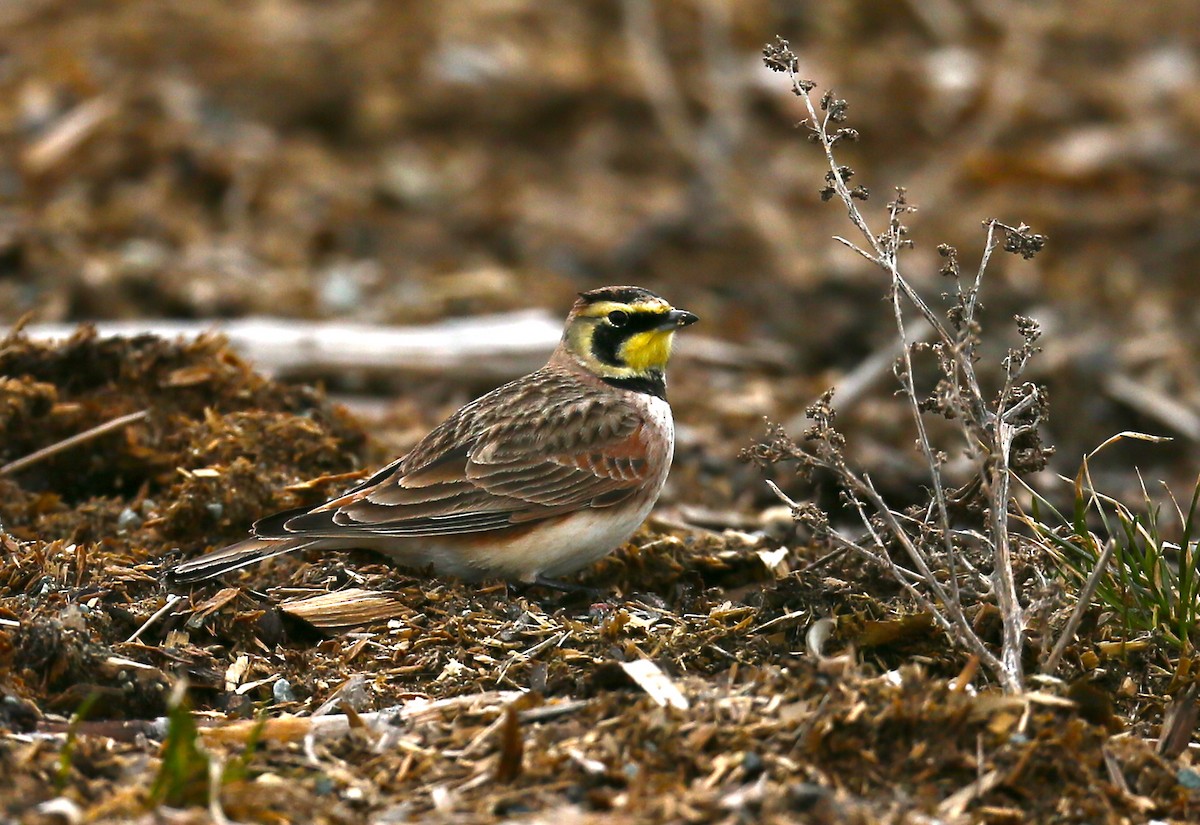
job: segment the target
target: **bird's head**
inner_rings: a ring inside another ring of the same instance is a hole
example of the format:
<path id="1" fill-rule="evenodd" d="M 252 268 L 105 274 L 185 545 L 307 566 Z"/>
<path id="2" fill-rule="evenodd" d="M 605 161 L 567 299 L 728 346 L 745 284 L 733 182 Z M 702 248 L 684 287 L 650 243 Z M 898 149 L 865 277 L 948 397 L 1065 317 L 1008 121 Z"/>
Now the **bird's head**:
<path id="1" fill-rule="evenodd" d="M 675 331 L 699 320 L 693 313 L 675 308 L 660 296 L 643 288 L 628 286 L 612 286 L 581 293 L 568 316 L 560 349 L 589 371 L 605 380 L 618 385 L 642 381 L 661 382 L 670 355 Z"/>

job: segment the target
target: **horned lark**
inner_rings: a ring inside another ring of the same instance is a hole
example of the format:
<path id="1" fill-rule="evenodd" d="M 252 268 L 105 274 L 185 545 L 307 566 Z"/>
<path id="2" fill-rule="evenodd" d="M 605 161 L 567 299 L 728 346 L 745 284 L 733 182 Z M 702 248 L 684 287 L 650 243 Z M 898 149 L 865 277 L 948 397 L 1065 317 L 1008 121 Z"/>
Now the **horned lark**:
<path id="1" fill-rule="evenodd" d="M 457 411 L 402 457 L 343 494 L 317 507 L 282 512 L 254 523 L 252 537 L 171 569 L 175 581 L 205 580 L 270 557 L 299 550 L 361 548 L 377 551 L 399 564 L 473 580 L 494 577 L 527 582 L 544 581 L 583 568 L 624 543 L 648 515 L 663 486 L 673 457 L 674 431 L 664 375 L 675 331 L 698 320 L 696 315 L 673 307 L 658 295 L 639 287 L 615 286 L 582 293 L 568 315 L 561 341 L 545 367 L 496 389 Z"/>

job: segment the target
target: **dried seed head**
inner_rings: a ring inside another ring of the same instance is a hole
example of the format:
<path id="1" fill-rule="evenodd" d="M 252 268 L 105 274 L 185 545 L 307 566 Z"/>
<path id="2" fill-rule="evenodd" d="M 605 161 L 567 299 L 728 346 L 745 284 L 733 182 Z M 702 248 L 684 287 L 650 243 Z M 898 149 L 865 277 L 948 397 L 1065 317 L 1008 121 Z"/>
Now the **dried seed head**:
<path id="1" fill-rule="evenodd" d="M 798 58 L 790 48 L 790 42 L 781 37 L 777 36 L 774 42 L 765 45 L 762 51 L 764 64 L 772 71 L 788 73 L 795 73 L 798 68 Z"/>

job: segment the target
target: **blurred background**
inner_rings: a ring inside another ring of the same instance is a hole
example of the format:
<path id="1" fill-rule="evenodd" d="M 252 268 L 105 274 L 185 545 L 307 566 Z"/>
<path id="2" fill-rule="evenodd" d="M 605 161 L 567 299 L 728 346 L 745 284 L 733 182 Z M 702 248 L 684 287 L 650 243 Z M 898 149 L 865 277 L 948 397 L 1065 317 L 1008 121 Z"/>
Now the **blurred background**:
<path id="1" fill-rule="evenodd" d="M 1092 467 L 1101 487 L 1133 485 L 1132 464 L 1190 490 L 1200 457 L 1199 309 L 1195 274 L 1200 257 L 1200 6 L 1190 0 L 1037 2 L 1010 0 L 596 0 L 568 3 L 504 0 L 421 2 L 4 0 L 0 7 L 0 323 L 136 319 L 204 319 L 256 316 L 406 325 L 532 307 L 562 316 L 576 291 L 614 282 L 646 285 L 703 318 L 672 374 L 672 393 L 681 427 L 680 478 L 690 502 L 718 508 L 768 501 L 755 471 L 732 460 L 770 417 L 798 429 L 805 404 L 891 348 L 895 333 L 883 275 L 829 238 L 852 233 L 841 205 L 820 201 L 825 159 L 795 126 L 803 111 L 784 78 L 762 67 L 761 46 L 779 34 L 800 54 L 800 73 L 850 101 L 849 122 L 863 137 L 841 153 L 873 195 L 865 210 L 879 232 L 892 186 L 905 186 L 915 205 L 906 271 L 932 301 L 946 288 L 935 247 L 954 244 L 968 272 L 978 263 L 985 218 L 1027 223 L 1050 241 L 1034 261 L 997 254 L 984 284 L 985 374 L 995 383 L 1004 348 L 1016 344 L 1014 312 L 1042 322 L 1045 350 L 1029 376 L 1051 388 L 1046 441 L 1059 447 L 1053 469 L 1073 475 L 1082 454 L 1118 431 L 1132 429 L 1174 436 L 1173 446 L 1123 445 Z M 858 458 L 901 492 L 923 478 L 908 423 L 885 373 L 842 412 Z M 409 375 L 400 364 L 394 372 L 317 374 L 333 394 L 374 395 L 421 411 L 422 425 L 491 384 L 477 377 Z"/>

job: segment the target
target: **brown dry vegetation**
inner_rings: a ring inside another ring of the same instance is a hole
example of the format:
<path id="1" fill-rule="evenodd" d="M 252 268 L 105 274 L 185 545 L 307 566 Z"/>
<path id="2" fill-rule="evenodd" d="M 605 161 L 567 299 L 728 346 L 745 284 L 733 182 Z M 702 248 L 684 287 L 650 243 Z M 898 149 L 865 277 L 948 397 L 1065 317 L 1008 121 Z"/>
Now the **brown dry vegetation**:
<path id="1" fill-rule="evenodd" d="M 790 38 L 808 75 L 847 98 L 862 140 L 841 150 L 862 183 L 880 192 L 901 183 L 921 209 L 906 221 L 916 243 L 905 264 L 929 296 L 942 289 L 935 244 L 948 241 L 974 261 L 984 218 L 1029 223 L 1051 240 L 1040 257 L 996 259 L 985 286 L 983 376 L 993 383 L 1015 311 L 1041 320 L 1046 332 L 1030 377 L 1049 386 L 1052 470 L 1073 475 L 1081 454 L 1121 429 L 1172 434 L 1173 446 L 1118 445 L 1091 469 L 1101 487 L 1122 496 L 1137 488 L 1133 467 L 1189 490 L 1199 462 L 1196 159 L 1200 145 L 1200 14 L 1192 3 L 908 3 L 628 2 L 74 3 L 34 0 L 0 8 L 0 321 L 280 315 L 406 323 L 535 305 L 562 312 L 574 291 L 604 283 L 639 282 L 702 316 L 699 332 L 737 344 L 738 364 L 681 355 L 671 377 L 680 444 L 662 507 L 629 545 L 580 577 L 597 598 L 435 580 L 354 552 L 281 559 L 189 593 L 162 584 L 163 562 L 234 539 L 265 512 L 320 500 L 408 446 L 443 415 L 487 386 L 453 376 L 317 375 L 327 390 L 261 378 L 218 338 L 103 340 L 85 332 L 53 346 L 15 336 L 0 342 L 0 464 L 122 415 L 147 411 L 130 425 L 0 478 L 0 796 L 6 817 L 25 822 L 153 820 L 318 821 L 493 820 L 877 822 L 1193 820 L 1199 802 L 1192 755 L 1159 756 L 1154 745 L 1167 704 L 1193 677 L 1161 638 L 1129 638 L 1109 613 L 1089 611 L 1058 675 L 1025 698 L 1003 697 L 903 594 L 887 572 L 811 540 L 737 453 L 762 436 L 764 415 L 800 434 L 804 407 L 895 338 L 883 276 L 827 237 L 847 233 L 842 207 L 819 202 L 825 161 L 793 126 L 802 110 L 758 52 L 777 33 Z M 898 507 L 925 501 L 928 478 L 901 404 L 881 379 L 838 413 L 850 453 Z M 1072 600 L 1041 558 L 1022 556 L 1023 593 L 1039 602 L 1029 633 L 1030 669 L 1054 640 Z M 660 706 L 624 665 L 653 660 L 688 704 Z M 181 683 L 203 733 L 204 754 L 166 718 Z M 781 464 L 767 471 L 795 497 L 837 504 L 832 484 L 803 485 Z M 374 393 L 392 400 L 385 413 L 353 416 L 329 400 Z M 1000 640 L 994 608 L 977 603 L 970 616 L 989 645 Z M 812 651 L 809 631 L 821 617 L 837 617 L 832 637 Z M 238 769 L 209 782 L 212 759 Z"/>

